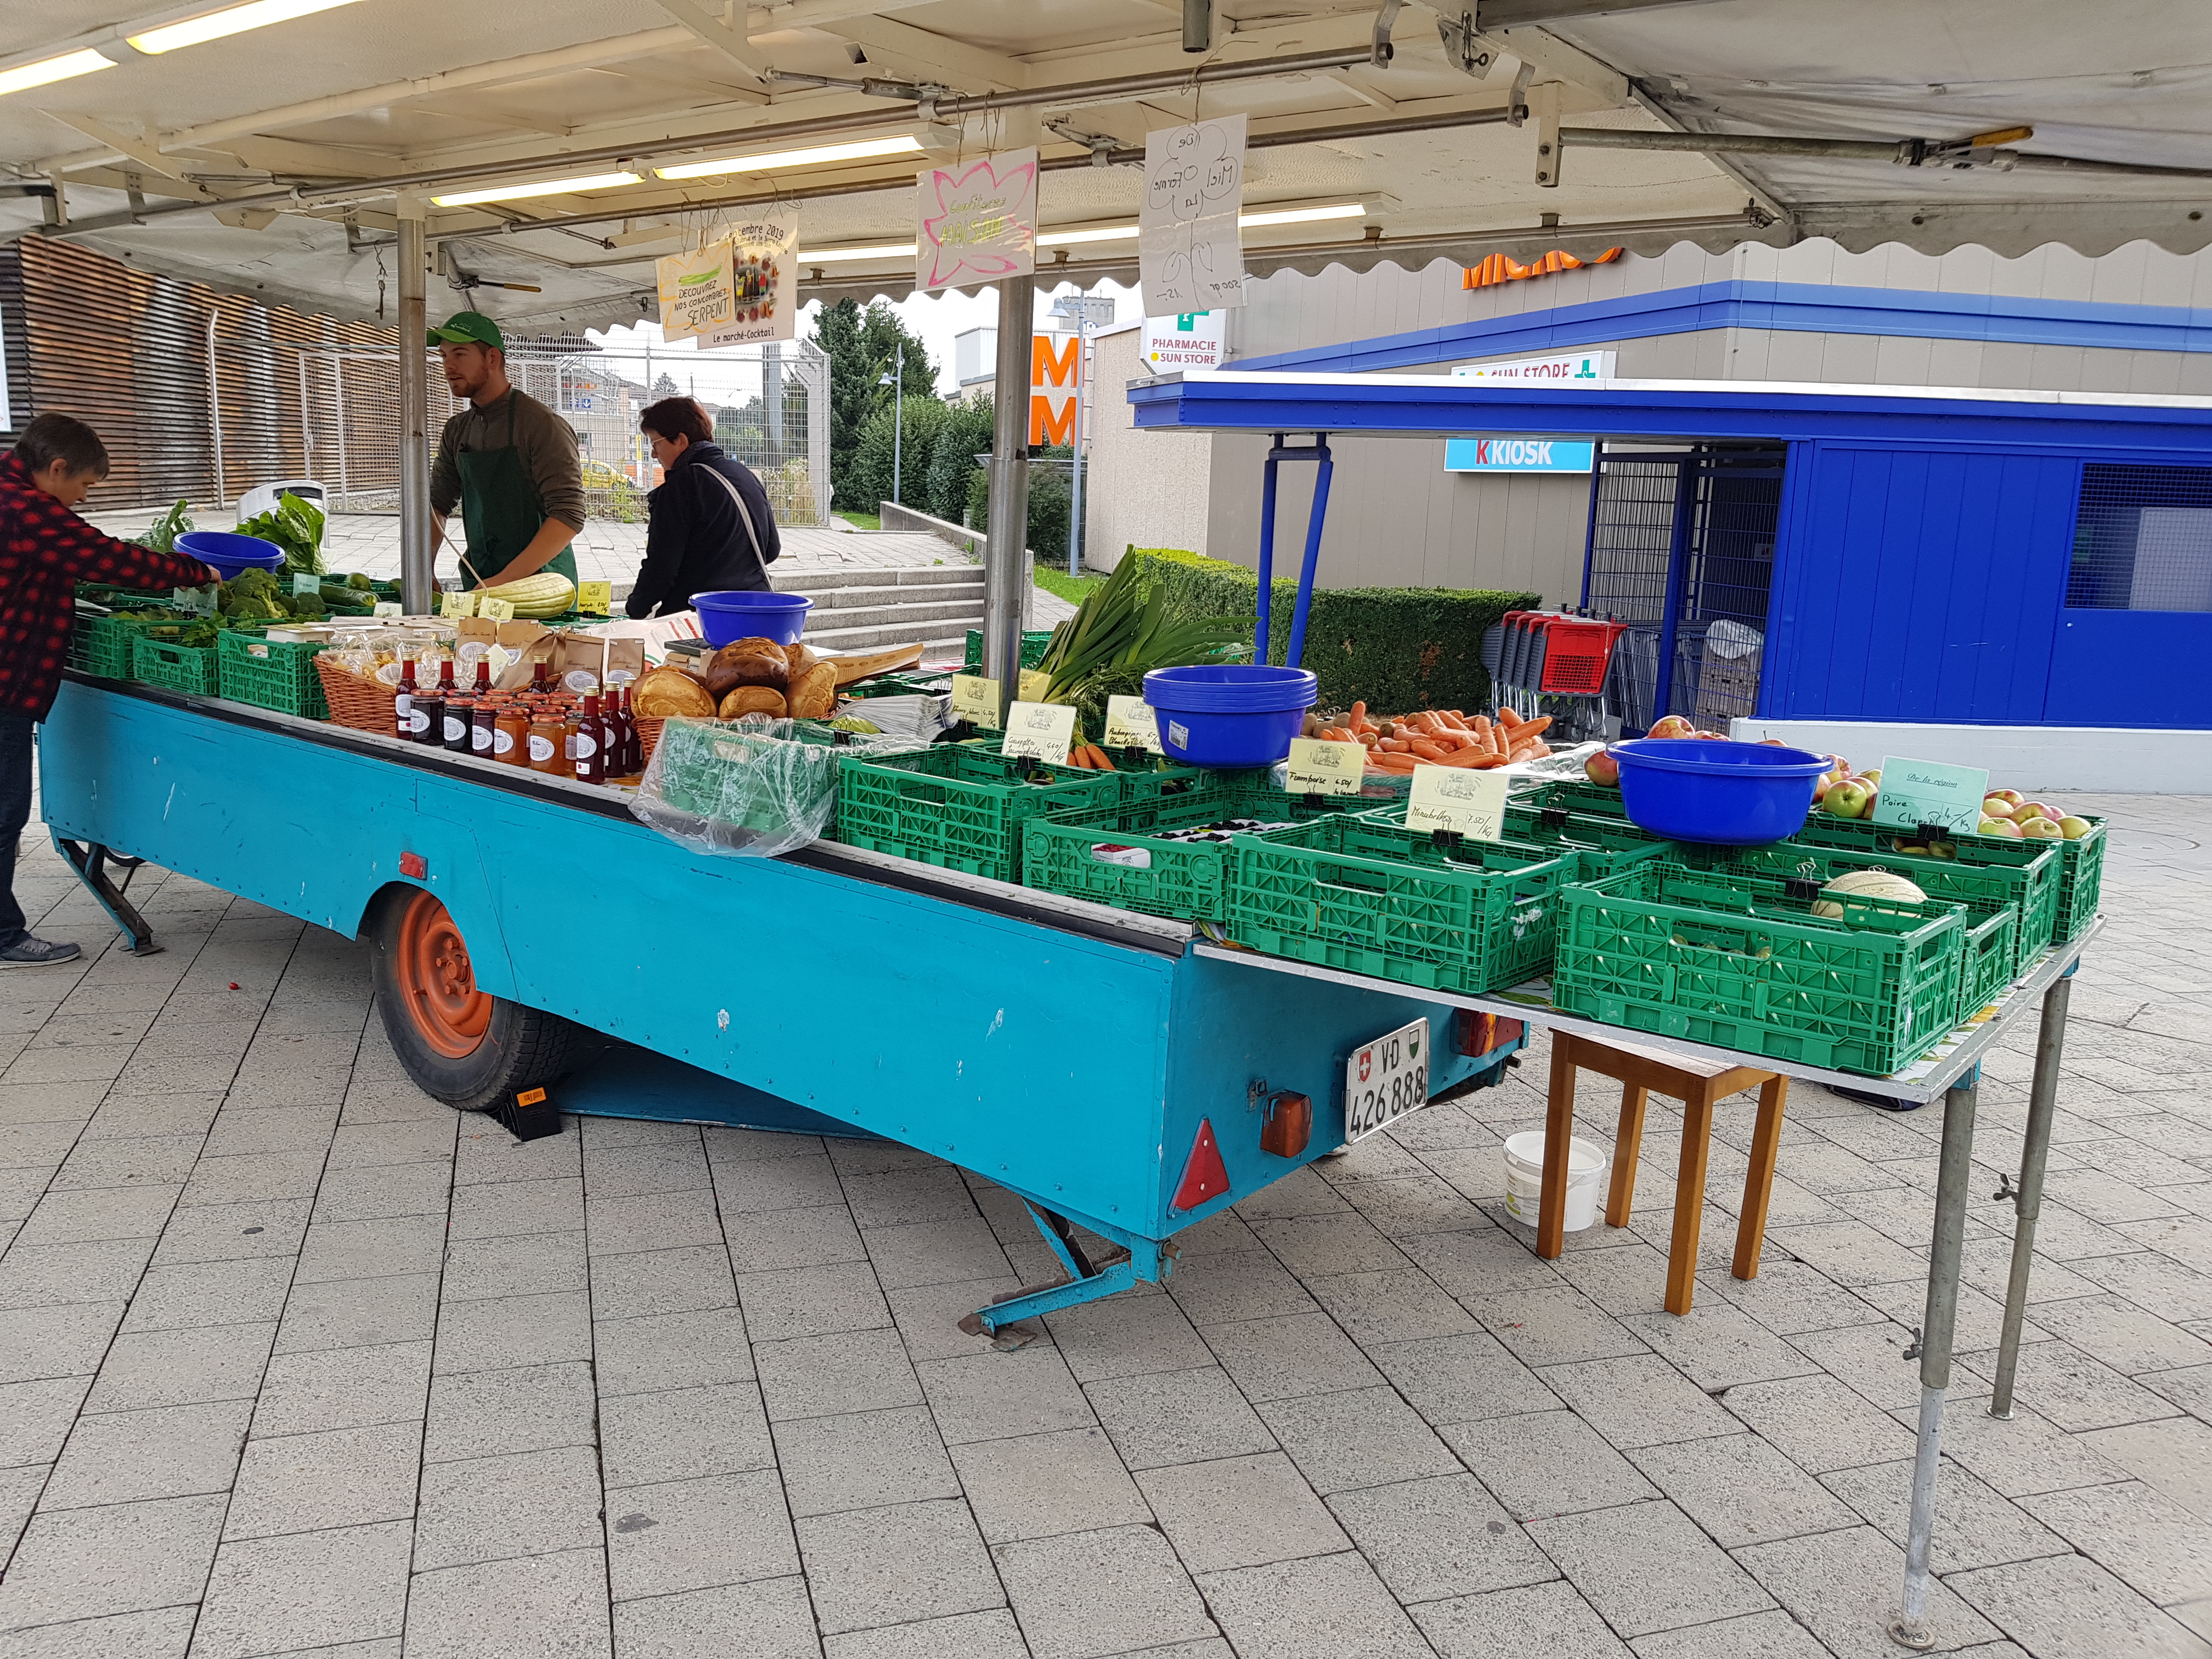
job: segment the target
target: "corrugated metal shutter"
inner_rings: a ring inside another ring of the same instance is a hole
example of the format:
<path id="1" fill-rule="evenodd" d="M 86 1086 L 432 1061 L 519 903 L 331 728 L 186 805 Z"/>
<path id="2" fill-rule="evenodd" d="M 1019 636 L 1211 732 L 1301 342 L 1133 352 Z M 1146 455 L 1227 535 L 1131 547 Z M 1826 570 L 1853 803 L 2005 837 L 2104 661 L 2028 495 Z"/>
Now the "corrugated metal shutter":
<path id="1" fill-rule="evenodd" d="M 184 497 L 198 503 L 235 500 L 254 484 L 309 472 L 299 346 L 349 346 L 393 352 L 397 335 L 390 329 L 307 315 L 139 270 L 71 243 L 33 235 L 19 243 L 29 393 L 38 410 L 74 413 L 100 431 L 113 464 L 101 495 L 102 507 L 157 506 Z M 215 396 L 221 410 L 221 480 L 210 413 L 210 318 L 214 319 Z M 310 383 L 319 360 L 309 356 Z"/>
<path id="2" fill-rule="evenodd" d="M 0 366 L 4 368 L 8 396 L 5 418 L 0 418 L 0 441 L 11 442 L 35 412 L 32 401 L 20 255 L 12 248 L 0 249 Z"/>

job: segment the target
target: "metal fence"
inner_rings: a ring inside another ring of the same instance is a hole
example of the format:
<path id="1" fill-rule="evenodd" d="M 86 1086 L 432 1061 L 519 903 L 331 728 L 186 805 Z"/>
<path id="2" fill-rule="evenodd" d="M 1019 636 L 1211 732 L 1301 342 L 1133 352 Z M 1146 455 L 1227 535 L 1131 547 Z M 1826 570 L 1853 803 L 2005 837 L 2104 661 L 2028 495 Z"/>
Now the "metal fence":
<path id="1" fill-rule="evenodd" d="M 637 422 L 643 408 L 663 397 L 691 395 L 706 406 L 720 444 L 762 477 L 780 524 L 811 525 L 826 521 L 829 509 L 829 363 L 811 341 L 696 350 L 593 346 L 587 341 L 511 341 L 505 360 L 513 384 L 558 412 L 577 433 L 590 518 L 641 522 L 657 471 Z M 305 473 L 325 485 L 336 512 L 375 514 L 398 511 L 398 365 L 393 354 L 360 348 L 240 342 L 257 355 L 290 354 L 298 389 L 299 449 Z M 448 394 L 434 355 L 429 371 L 431 440 L 461 404 Z M 262 478 L 240 478 L 233 471 L 225 481 L 232 498 Z"/>

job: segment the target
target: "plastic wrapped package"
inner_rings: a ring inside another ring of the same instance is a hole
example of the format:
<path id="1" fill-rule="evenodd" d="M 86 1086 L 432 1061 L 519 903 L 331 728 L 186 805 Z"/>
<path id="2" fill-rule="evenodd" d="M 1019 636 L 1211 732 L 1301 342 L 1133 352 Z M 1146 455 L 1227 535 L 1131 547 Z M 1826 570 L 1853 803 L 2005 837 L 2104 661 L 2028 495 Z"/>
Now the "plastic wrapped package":
<path id="1" fill-rule="evenodd" d="M 852 753 L 879 754 L 915 745 L 878 738 L 839 744 L 841 735 L 823 724 L 751 715 L 729 722 L 673 717 L 665 720 L 654 752 L 631 804 L 634 814 L 647 825 L 699 852 L 727 855 L 775 857 L 824 836 L 835 817 L 838 757 Z"/>

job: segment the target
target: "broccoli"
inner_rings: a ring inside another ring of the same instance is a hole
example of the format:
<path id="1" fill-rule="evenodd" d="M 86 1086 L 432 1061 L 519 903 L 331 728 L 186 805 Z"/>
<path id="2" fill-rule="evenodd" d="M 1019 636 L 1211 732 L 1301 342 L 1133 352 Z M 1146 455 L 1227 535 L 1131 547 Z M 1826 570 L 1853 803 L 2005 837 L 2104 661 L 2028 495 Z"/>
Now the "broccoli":
<path id="1" fill-rule="evenodd" d="M 291 615 L 284 602 L 286 597 L 272 572 L 249 568 L 222 586 L 218 599 L 218 609 L 224 617 L 251 619 L 284 619 Z"/>

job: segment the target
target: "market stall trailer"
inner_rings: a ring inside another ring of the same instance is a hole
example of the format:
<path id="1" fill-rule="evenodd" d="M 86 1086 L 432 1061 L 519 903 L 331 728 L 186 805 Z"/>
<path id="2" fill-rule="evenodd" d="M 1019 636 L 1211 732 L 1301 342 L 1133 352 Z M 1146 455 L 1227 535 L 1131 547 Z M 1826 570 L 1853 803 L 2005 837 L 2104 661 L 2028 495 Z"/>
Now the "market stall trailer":
<path id="1" fill-rule="evenodd" d="M 1344 1144 L 1341 1079 L 1373 1041 L 1425 1019 L 1427 1094 L 1498 1081 L 1521 1038 L 1441 1002 L 1267 973 L 1196 953 L 1191 927 L 823 842 L 776 860 L 701 855 L 634 821 L 618 793 L 234 704 L 71 678 L 41 732 L 40 774 L 45 819 L 82 870 L 95 848 L 149 861 L 374 946 L 380 1012 L 404 1063 L 434 1094 L 481 1107 L 556 1079 L 592 1033 L 635 1046 L 600 1062 L 578 1108 L 812 1132 L 880 1134 L 979 1173 L 1023 1197 L 1069 1277 L 977 1313 L 987 1328 L 1169 1272 L 1176 1234 Z M 689 1097 L 665 1065 L 638 1060 L 635 1088 L 622 1086 L 623 1055 L 641 1050 L 697 1069 Z M 1267 1132 L 1304 1098 L 1310 1134 Z M 1127 1255 L 1085 1249 L 1078 1225 Z M 118 921 L 142 927 L 121 898 Z"/>

